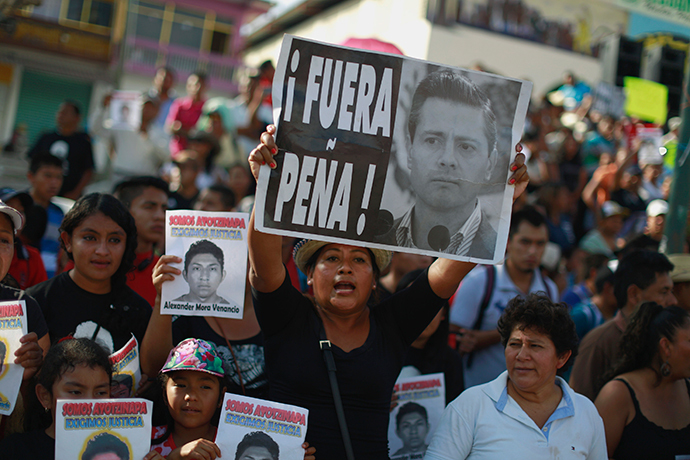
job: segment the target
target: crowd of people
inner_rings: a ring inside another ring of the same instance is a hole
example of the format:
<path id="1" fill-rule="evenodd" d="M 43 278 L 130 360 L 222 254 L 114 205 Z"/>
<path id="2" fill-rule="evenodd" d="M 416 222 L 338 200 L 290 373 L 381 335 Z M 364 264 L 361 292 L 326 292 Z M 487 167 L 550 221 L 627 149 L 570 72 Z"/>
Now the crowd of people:
<path id="1" fill-rule="evenodd" d="M 152 449 L 145 459 L 213 459 L 222 455 L 215 440 L 219 404 L 225 391 L 306 407 L 310 412 L 304 459 L 402 458 L 455 459 L 514 458 L 673 459 L 690 451 L 690 253 L 663 255 L 665 219 L 678 140 L 678 118 L 661 127 L 596 111 L 588 86 L 567 74 L 565 82 L 530 107 L 523 140 L 508 174 L 515 193 L 504 264 L 492 266 L 385 250 L 270 235 L 255 231 L 253 213 L 248 230 L 249 262 L 243 319 L 161 315 L 161 286 L 179 276 L 187 277 L 190 261 L 165 253 L 165 210 L 252 211 L 254 190 L 261 165 L 275 166 L 276 147 L 270 109 L 271 64 L 264 63 L 238 100 L 208 100 L 205 74 L 195 71 L 186 80 L 186 96 L 175 97 L 175 71 L 162 67 L 140 100 L 140 122 L 132 128 L 109 119 L 110 94 L 89 118 L 88 132 L 81 131 L 82 109 L 73 101 L 64 101 L 57 113 L 55 130 L 40 137 L 29 151 L 28 190 L 0 189 L 0 300 L 26 300 L 29 331 L 13 359 L 25 369 L 17 409 L 0 423 L 0 459 L 54 459 L 56 399 L 106 398 L 115 395 L 150 398 L 155 402 Z M 408 403 L 397 415 L 397 433 L 421 426 L 414 444 L 389 453 L 388 428 L 396 378 L 443 372 L 447 408 L 430 436 L 428 416 L 422 405 Z M 135 387 L 120 390 L 108 358 L 135 338 L 142 377 Z M 237 458 L 277 459 L 277 453 L 257 435 L 243 440 Z M 92 140 L 105 143 L 111 153 L 108 174 L 94 174 Z M 191 400 L 199 410 L 184 410 Z M 221 253 L 213 262 L 225 264 Z"/>

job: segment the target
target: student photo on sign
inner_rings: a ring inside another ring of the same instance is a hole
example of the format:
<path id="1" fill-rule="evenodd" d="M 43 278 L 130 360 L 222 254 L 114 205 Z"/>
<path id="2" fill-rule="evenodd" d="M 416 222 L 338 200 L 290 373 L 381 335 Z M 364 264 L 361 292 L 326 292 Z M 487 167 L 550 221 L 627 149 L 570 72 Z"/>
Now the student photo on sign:
<path id="1" fill-rule="evenodd" d="M 206 240 L 199 240 L 192 244 L 185 255 L 183 277 L 189 286 L 189 292 L 174 300 L 178 302 L 213 304 L 230 304 L 227 300 L 217 294 L 217 289 L 227 274 L 224 268 L 224 255 L 222 249 L 210 241 Z"/>
<path id="2" fill-rule="evenodd" d="M 410 247 L 489 259 L 493 257 L 497 234 L 478 198 L 480 191 L 490 182 L 492 174 L 498 163 L 497 136 L 497 120 L 490 100 L 483 90 L 466 76 L 448 69 L 431 72 L 418 84 L 413 96 L 406 126 L 407 157 L 403 159 L 409 170 L 409 187 L 415 198 L 415 203 L 403 216 L 396 219 L 388 237 L 387 243 L 403 247 Z"/>
<path id="3" fill-rule="evenodd" d="M 279 445 L 266 433 L 259 431 L 247 433 L 238 445 L 235 457 L 236 460 L 279 460 Z"/>
<path id="4" fill-rule="evenodd" d="M 125 442 L 118 437 L 109 433 L 104 432 L 98 434 L 88 441 L 87 445 L 81 457 L 81 460 L 130 460 L 130 454 L 129 449 Z"/>
<path id="5" fill-rule="evenodd" d="M 400 438 L 403 443 L 403 447 L 397 450 L 392 457 L 403 456 L 407 456 L 411 454 L 423 454 L 427 448 L 426 437 L 429 431 L 429 425 L 427 412 L 426 408 L 419 404 L 414 402 L 409 402 L 401 406 L 396 416 L 396 435 Z"/>
<path id="6" fill-rule="evenodd" d="M 124 373 L 120 373 L 113 376 L 110 388 L 110 392 L 111 398 L 128 398 L 133 394 L 132 389 L 134 385 L 134 379 L 132 375 Z"/>

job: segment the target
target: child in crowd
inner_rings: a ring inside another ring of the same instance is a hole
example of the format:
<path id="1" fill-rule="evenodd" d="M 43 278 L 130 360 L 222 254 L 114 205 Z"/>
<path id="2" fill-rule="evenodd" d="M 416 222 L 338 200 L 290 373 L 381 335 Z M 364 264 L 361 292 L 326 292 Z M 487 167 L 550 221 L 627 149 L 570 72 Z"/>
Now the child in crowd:
<path id="1" fill-rule="evenodd" d="M 163 392 L 163 397 L 168 409 L 168 421 L 167 426 L 156 427 L 153 432 L 152 449 L 169 459 L 202 458 L 214 459 L 221 456 L 220 448 L 213 442 L 217 429 L 212 423 L 217 410 L 221 406 L 225 389 L 222 361 L 218 356 L 213 345 L 203 340 L 190 338 L 182 341 L 170 352 L 168 359 L 159 374 Z"/>
<path id="2" fill-rule="evenodd" d="M 191 209 L 200 192 L 199 188 L 196 185 L 196 179 L 201 171 L 201 167 L 197 160 L 197 155 L 195 151 L 189 150 L 182 150 L 178 155 L 172 166 L 170 173 L 170 192 L 171 209 Z"/>
<path id="3" fill-rule="evenodd" d="M 93 193 L 78 200 L 66 215 L 61 227 L 62 247 L 74 262 L 74 268 L 28 290 L 27 293 L 35 298 L 42 310 L 48 326 L 51 339 L 54 342 L 65 336 L 85 337 L 101 341 L 111 354 L 130 342 L 133 334 L 141 343 L 151 312 L 149 303 L 126 285 L 127 273 L 132 269 L 137 243 L 137 232 L 134 219 L 125 207 L 111 195 Z"/>
<path id="4" fill-rule="evenodd" d="M 170 352 L 167 362 L 160 371 L 160 377 L 163 393 L 169 416 L 167 426 L 156 427 L 153 433 L 152 450 L 169 459 L 203 458 L 212 460 L 221 456 L 221 451 L 213 441 L 216 436 L 217 428 L 213 423 L 217 419 L 216 414 L 222 403 L 225 390 L 224 372 L 222 362 L 213 344 L 200 339 L 189 338 L 182 341 Z M 305 460 L 314 460 L 315 449 L 304 442 Z"/>
<path id="5" fill-rule="evenodd" d="M 19 460 L 23 459 L 42 460 L 53 460 L 55 456 L 55 428 L 56 406 L 58 399 L 80 400 L 85 399 L 106 399 L 110 397 L 110 386 L 112 370 L 107 351 L 94 341 L 84 338 L 79 339 L 69 338 L 51 347 L 47 354 L 36 380 L 35 395 L 44 412 L 38 411 L 34 418 L 38 419 L 33 424 L 34 430 L 8 437 L 0 443 L 0 460 Z M 143 460 L 160 460 L 158 453 L 152 452 L 145 456 Z"/>
<path id="6" fill-rule="evenodd" d="M 32 157 L 27 177 L 31 185 L 29 193 L 33 199 L 34 207 L 26 212 L 30 228 L 33 221 L 45 222 L 45 228 L 36 237 L 48 278 L 55 277 L 58 265 L 58 256 L 60 248 L 60 226 L 64 217 L 63 210 L 51 201 L 59 192 L 63 182 L 63 160 L 46 152 Z"/>

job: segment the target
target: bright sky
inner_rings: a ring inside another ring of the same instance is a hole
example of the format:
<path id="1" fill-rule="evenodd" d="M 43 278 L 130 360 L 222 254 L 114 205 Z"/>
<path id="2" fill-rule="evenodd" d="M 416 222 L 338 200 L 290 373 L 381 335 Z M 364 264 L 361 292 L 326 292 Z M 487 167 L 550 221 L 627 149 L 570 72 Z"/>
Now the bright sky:
<path id="1" fill-rule="evenodd" d="M 302 0 L 271 0 L 274 2 L 278 5 L 289 5 L 301 2 Z"/>

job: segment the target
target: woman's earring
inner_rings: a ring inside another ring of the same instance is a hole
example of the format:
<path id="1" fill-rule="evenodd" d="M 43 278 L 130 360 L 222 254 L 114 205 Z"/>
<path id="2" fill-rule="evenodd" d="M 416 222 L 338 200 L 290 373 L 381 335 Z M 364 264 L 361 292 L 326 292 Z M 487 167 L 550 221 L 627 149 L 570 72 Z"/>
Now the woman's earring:
<path id="1" fill-rule="evenodd" d="M 664 377 L 668 377 L 671 373 L 671 367 L 668 361 L 666 361 L 661 365 L 660 370 L 660 372 L 663 378 Z"/>
<path id="2" fill-rule="evenodd" d="M 48 407 L 44 407 L 44 410 L 46 413 L 49 412 L 50 409 Z"/>

